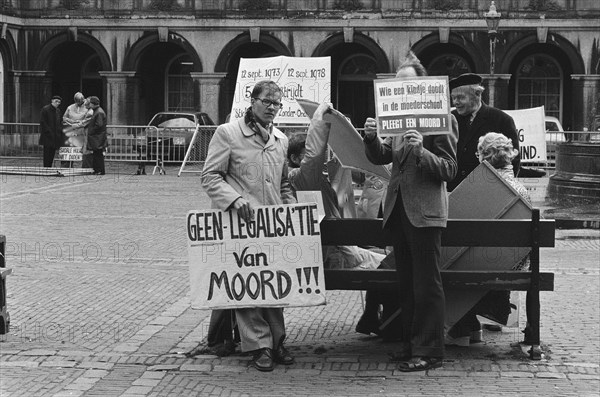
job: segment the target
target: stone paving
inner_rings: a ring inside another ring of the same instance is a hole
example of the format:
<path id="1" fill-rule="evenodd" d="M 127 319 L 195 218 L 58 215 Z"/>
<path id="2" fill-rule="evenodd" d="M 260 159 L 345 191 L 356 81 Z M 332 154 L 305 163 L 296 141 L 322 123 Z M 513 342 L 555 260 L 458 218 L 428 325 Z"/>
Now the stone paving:
<path id="1" fill-rule="evenodd" d="M 207 356 L 186 357 L 184 353 L 199 345 L 207 331 L 209 311 L 190 310 L 187 259 L 184 223 L 187 210 L 205 208 L 210 204 L 194 173 L 176 177 L 176 169 L 169 168 L 166 175 L 131 176 L 134 167 L 112 163 L 106 176 L 46 177 L 0 175 L 0 233 L 7 236 L 7 265 L 14 270 L 7 283 L 11 331 L 0 340 L 0 396 L 210 396 L 419 395 L 560 395 L 595 396 L 600 395 L 600 232 L 596 229 L 556 230 L 556 247 L 541 249 L 541 270 L 555 272 L 555 291 L 541 293 L 543 361 L 529 361 L 525 347 L 518 345 L 522 333 L 516 328 L 505 328 L 499 333 L 484 331 L 484 343 L 463 347 L 448 347 L 443 368 L 420 373 L 402 374 L 388 358 L 395 345 L 354 333 L 354 326 L 362 310 L 363 294 L 357 291 L 329 291 L 327 306 L 286 309 L 288 345 L 298 362 L 290 367 L 277 367 L 273 373 L 260 373 L 248 367 L 249 357 L 238 355 L 222 358 Z M 544 208 L 542 180 L 531 181 L 535 205 Z M 521 325 L 524 321 L 524 293 L 521 300 Z"/>

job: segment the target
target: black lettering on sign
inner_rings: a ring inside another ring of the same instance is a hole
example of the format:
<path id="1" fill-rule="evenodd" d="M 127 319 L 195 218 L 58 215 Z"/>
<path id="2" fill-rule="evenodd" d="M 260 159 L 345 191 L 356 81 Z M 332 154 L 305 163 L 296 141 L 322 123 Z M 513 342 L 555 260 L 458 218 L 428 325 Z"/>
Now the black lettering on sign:
<path id="1" fill-rule="evenodd" d="M 230 277 L 226 271 L 223 271 L 219 274 L 211 271 L 207 300 L 211 301 L 219 291 L 224 292 L 229 300 L 241 301 L 247 294 L 250 299 L 255 300 L 259 299 L 263 300 L 272 299 L 279 300 L 288 296 L 291 290 L 292 281 L 290 276 L 286 272 L 281 270 L 274 272 L 270 270 L 262 270 L 259 272 L 253 272 L 245 276 L 240 273 L 235 273 Z"/>

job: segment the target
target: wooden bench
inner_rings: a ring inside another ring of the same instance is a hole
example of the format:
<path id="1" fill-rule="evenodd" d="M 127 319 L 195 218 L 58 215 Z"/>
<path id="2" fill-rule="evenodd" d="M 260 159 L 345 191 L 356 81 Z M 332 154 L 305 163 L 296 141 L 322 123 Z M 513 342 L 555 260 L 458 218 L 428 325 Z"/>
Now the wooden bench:
<path id="1" fill-rule="evenodd" d="M 468 289 L 526 291 L 532 304 L 527 314 L 527 319 L 532 332 L 530 336 L 532 347 L 529 352 L 531 359 L 537 360 L 541 359 L 540 338 L 540 310 L 539 291 L 550 291 L 554 290 L 554 273 L 549 272 L 541 273 L 539 269 L 539 247 L 554 247 L 555 237 L 555 227 L 554 220 L 541 220 L 539 209 L 533 209 L 532 219 L 514 220 L 497 219 L 493 220 L 450 220 L 442 236 L 442 245 L 449 247 L 530 247 L 530 271 L 464 271 L 442 270 L 441 274 L 445 289 Z M 354 245 L 383 247 L 393 245 L 393 237 L 388 230 L 382 230 L 382 219 L 326 219 L 321 222 L 322 245 Z M 325 269 L 325 281 L 327 290 L 346 290 L 391 289 L 398 288 L 395 270 L 341 270 Z"/>

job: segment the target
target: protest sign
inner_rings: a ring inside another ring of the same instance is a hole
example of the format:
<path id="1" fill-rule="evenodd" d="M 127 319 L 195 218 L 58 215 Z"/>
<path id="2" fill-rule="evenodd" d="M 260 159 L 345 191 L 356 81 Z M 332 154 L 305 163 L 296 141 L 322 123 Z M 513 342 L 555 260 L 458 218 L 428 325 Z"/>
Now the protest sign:
<path id="1" fill-rule="evenodd" d="M 231 113 L 231 120 L 242 118 L 246 109 L 250 106 L 251 92 L 257 82 L 263 80 L 271 80 L 277 83 L 282 91 L 282 107 L 274 121 L 277 124 L 309 124 L 305 113 L 296 102 L 296 99 L 303 98 L 321 103 L 330 101 L 331 77 L 330 57 L 293 57 L 279 56 L 268 58 L 241 58 L 236 83 Z"/>
<path id="2" fill-rule="evenodd" d="M 378 135 L 382 137 L 401 135 L 409 130 L 417 130 L 423 135 L 447 134 L 451 130 L 450 107 L 448 84 L 448 76 L 421 76 L 398 79 L 380 79 L 374 80 L 374 84 L 377 124 L 378 124 Z"/>
<path id="3" fill-rule="evenodd" d="M 385 166 L 372 164 L 366 156 L 363 141 L 361 136 L 351 123 L 343 114 L 333 108 L 332 110 L 323 116 L 323 120 L 331 123 L 330 132 L 328 143 L 343 167 L 351 168 L 369 173 L 382 178 L 386 180 L 390 180 L 390 172 Z M 307 117 L 311 118 L 318 107 L 319 103 L 311 101 L 299 99 L 298 103 L 306 113 Z"/>
<path id="4" fill-rule="evenodd" d="M 82 161 L 82 147 L 60 147 L 59 150 L 59 158 L 63 161 Z"/>
<path id="5" fill-rule="evenodd" d="M 287 204 L 255 207 L 255 219 L 247 224 L 233 211 L 206 210 L 189 212 L 186 221 L 191 288 L 191 306 L 196 309 L 216 309 L 258 307 L 314 306 L 326 304 L 322 253 L 317 203 Z"/>
<path id="6" fill-rule="evenodd" d="M 505 110 L 504 112 L 511 116 L 515 123 L 518 132 L 519 140 L 520 158 L 522 163 L 538 162 L 547 160 L 547 155 L 545 134 L 545 117 L 544 106 L 534 108 L 515 110 Z"/>
<path id="7" fill-rule="evenodd" d="M 59 158 L 63 161 L 82 161 L 82 148 L 85 143 L 84 128 L 82 127 L 68 126 L 63 129 L 63 133 L 65 134 L 65 139 L 62 147 L 59 148 Z"/>

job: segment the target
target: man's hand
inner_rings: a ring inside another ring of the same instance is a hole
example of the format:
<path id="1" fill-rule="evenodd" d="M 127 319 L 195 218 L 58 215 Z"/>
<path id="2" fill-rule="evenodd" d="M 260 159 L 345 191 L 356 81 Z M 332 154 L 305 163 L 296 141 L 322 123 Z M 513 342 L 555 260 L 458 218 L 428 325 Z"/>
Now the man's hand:
<path id="1" fill-rule="evenodd" d="M 372 142 L 376 137 L 377 139 L 377 123 L 375 119 L 373 118 L 368 118 L 365 122 L 364 128 L 365 140 L 368 142 Z"/>
<path id="2" fill-rule="evenodd" d="M 409 130 L 403 137 L 405 143 L 413 148 L 413 152 L 416 156 L 420 158 L 423 153 L 423 136 L 416 130 Z"/>
<path id="3" fill-rule="evenodd" d="M 332 103 L 326 103 L 326 102 L 320 104 L 313 115 L 313 120 L 323 120 L 323 115 L 331 111 L 332 107 Z"/>
<path id="4" fill-rule="evenodd" d="M 255 212 L 248 201 L 241 197 L 233 202 L 233 207 L 237 212 L 238 216 L 240 217 L 247 223 L 254 219 Z"/>

